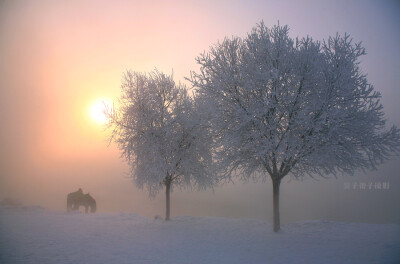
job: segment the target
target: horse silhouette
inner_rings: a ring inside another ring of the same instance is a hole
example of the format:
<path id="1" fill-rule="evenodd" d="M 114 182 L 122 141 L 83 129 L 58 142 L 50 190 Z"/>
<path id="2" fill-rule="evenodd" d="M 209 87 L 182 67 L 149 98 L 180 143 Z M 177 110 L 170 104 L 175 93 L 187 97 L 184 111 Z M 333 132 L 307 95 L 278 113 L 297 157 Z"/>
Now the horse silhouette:
<path id="1" fill-rule="evenodd" d="M 94 198 L 88 193 L 86 194 L 85 195 L 80 187 L 79 190 L 75 192 L 69 193 L 67 196 L 67 210 L 68 212 L 78 210 L 79 210 L 80 205 L 85 207 L 85 213 L 88 213 L 89 206 L 90 208 L 90 212 L 95 214 L 96 210 L 96 202 Z"/>

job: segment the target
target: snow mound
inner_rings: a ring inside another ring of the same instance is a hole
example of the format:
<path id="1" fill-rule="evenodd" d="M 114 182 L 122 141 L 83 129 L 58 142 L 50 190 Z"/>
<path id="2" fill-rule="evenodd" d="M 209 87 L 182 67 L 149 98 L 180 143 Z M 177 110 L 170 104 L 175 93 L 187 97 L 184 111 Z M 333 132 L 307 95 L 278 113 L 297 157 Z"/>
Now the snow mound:
<path id="1" fill-rule="evenodd" d="M 279 233 L 272 232 L 272 225 L 259 220 L 247 219 L 231 219 L 211 217 L 194 217 L 186 216 L 176 217 L 168 222 L 126 213 L 72 214 L 42 210 L 11 210 L 0 207 L 0 263 L 6 264 L 31 263 L 97 263 L 175 263 L 324 263 L 400 263 L 400 226 L 357 223 L 348 223 L 321 221 L 309 221 L 284 225 Z"/>

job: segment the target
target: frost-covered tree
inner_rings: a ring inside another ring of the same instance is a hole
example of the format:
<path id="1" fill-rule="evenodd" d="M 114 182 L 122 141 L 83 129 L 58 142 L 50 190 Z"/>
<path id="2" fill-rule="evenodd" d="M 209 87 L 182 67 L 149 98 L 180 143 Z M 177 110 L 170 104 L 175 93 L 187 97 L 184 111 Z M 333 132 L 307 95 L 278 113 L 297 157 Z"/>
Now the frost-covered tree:
<path id="1" fill-rule="evenodd" d="M 170 193 L 173 186 L 188 187 L 196 186 L 200 189 L 213 186 L 215 182 L 211 168 L 212 160 L 210 149 L 211 139 L 207 136 L 206 129 L 201 124 L 195 102 L 189 95 L 185 86 L 176 84 L 172 77 L 155 70 L 148 74 L 128 71 L 124 75 L 121 87 L 122 93 L 116 108 L 108 111 L 109 125 L 112 129 L 111 140 L 115 142 L 122 152 L 122 157 L 130 164 L 132 178 L 139 188 L 145 187 L 149 192 L 150 197 L 154 197 L 165 185 L 166 191 L 166 220 L 170 220 Z"/>
<path id="2" fill-rule="evenodd" d="M 273 213 L 274 231 L 280 230 L 279 201 L 279 187 L 282 179 L 290 173 L 296 176 L 310 175 L 351 174 L 358 169 L 366 170 L 375 168 L 392 154 L 399 151 L 400 141 L 399 130 L 395 127 L 385 131 L 385 121 L 380 100 L 381 95 L 376 91 L 359 68 L 360 58 L 366 52 L 360 43 L 354 43 L 348 35 L 331 37 L 327 41 L 319 42 L 309 37 L 294 40 L 288 36 L 288 26 L 275 26 L 270 29 L 261 22 L 244 38 L 231 38 L 212 46 L 209 51 L 196 58 L 200 71 L 191 73 L 190 79 L 202 101 L 207 103 L 216 152 L 216 159 L 226 174 L 239 173 L 243 179 L 264 179 L 269 174 L 273 184 Z"/>

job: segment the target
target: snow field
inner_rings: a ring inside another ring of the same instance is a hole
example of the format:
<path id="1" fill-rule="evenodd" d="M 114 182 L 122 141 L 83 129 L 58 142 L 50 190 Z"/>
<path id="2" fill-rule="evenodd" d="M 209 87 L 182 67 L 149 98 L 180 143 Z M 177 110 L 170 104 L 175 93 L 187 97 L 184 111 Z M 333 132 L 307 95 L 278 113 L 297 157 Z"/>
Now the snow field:
<path id="1" fill-rule="evenodd" d="M 167 222 L 125 213 L 72 214 L 42 210 L 11 210 L 1 208 L 0 213 L 0 264 L 35 263 L 85 263 L 89 264 L 106 263 L 122 264 L 127 263 L 220 263 L 370 263 L 400 263 L 400 225 L 386 225 L 316 221 L 310 221 L 283 225 L 281 231 L 277 233 L 272 232 L 272 225 L 258 220 L 179 216 Z"/>

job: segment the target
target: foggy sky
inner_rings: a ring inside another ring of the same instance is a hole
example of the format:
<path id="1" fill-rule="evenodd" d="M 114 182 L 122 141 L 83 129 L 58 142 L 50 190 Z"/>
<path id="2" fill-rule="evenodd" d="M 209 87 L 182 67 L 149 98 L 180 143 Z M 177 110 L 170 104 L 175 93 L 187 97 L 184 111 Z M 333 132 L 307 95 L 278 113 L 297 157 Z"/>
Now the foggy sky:
<path id="1" fill-rule="evenodd" d="M 195 57 L 226 36 L 243 36 L 262 19 L 268 27 L 278 23 L 289 25 L 291 37 L 303 37 L 309 35 L 318 41 L 339 33 L 349 33 L 355 41 L 362 41 L 367 53 L 362 59 L 361 67 L 370 81 L 381 94 L 388 125 L 400 125 L 400 54 L 397 48 L 400 42 L 400 5 L 393 1 L 160 1 L 23 1 L 2 0 L 0 4 L 0 116 L 2 125 L 0 131 L 0 199 L 11 197 L 29 205 L 38 205 L 55 210 L 65 210 L 67 194 L 81 187 L 86 192 L 90 192 L 97 201 L 99 211 L 116 211 L 135 212 L 147 216 L 164 215 L 164 192 L 151 201 L 145 191 L 138 190 L 128 177 L 128 166 L 119 159 L 119 152 L 114 145 L 108 146 L 106 130 L 89 119 L 88 108 L 96 98 L 105 97 L 115 100 L 119 96 L 122 73 L 127 69 L 146 72 L 156 68 L 167 73 L 173 72 L 175 80 L 183 82 L 190 74 L 190 70 L 196 70 Z M 298 181 L 285 178 L 281 188 L 281 218 L 284 223 L 306 219 L 321 219 L 347 221 L 388 222 L 400 223 L 400 157 L 394 157 L 392 161 L 367 174 L 359 173 L 352 177 Z M 265 183 L 242 183 L 238 181 L 204 192 L 174 190 L 171 196 L 172 215 L 198 215 L 271 219 L 272 211 L 272 185 L 267 177 Z M 389 189 L 353 190 L 353 184 L 389 182 Z M 351 183 L 350 190 L 344 187 Z"/>

